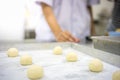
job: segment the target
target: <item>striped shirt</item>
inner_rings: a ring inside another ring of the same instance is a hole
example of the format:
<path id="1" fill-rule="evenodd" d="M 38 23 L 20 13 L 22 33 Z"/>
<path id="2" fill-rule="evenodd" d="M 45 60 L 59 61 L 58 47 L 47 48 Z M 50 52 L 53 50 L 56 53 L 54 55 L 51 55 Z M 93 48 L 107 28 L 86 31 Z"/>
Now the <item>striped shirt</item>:
<path id="1" fill-rule="evenodd" d="M 120 28 L 120 0 L 115 0 L 113 11 L 112 16 L 112 23 L 115 27 L 116 28 Z"/>

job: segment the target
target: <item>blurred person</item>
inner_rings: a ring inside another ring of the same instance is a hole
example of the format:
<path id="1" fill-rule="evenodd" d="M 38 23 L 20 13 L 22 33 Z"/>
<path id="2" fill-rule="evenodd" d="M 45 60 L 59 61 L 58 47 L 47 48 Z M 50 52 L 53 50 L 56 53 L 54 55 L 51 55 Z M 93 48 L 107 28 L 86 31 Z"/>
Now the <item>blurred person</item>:
<path id="1" fill-rule="evenodd" d="M 113 31 L 118 31 L 119 28 L 120 30 L 120 0 L 110 0 L 108 1 L 113 1 L 114 3 L 113 11 L 112 12 L 112 16 L 110 20 L 109 21 L 107 29 L 108 32 Z"/>
<path id="2" fill-rule="evenodd" d="M 37 0 L 36 2 L 41 8 L 43 12 L 40 22 L 42 24 L 36 28 L 36 40 L 41 41 L 55 41 L 55 40 L 59 42 L 80 42 L 85 42 L 85 38 L 88 36 L 96 34 L 95 33 L 93 22 L 93 17 L 92 10 L 91 6 L 99 3 L 99 0 Z"/>

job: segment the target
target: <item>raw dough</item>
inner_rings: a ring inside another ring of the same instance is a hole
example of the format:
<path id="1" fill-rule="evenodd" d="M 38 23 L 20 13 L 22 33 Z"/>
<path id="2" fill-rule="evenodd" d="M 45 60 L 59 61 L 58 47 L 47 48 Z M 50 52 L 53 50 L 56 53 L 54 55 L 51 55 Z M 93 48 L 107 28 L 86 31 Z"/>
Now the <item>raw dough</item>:
<path id="1" fill-rule="evenodd" d="M 94 59 L 90 61 L 89 66 L 89 70 L 93 72 L 101 72 L 103 69 L 103 65 L 101 61 L 102 60 L 96 59 Z"/>
<path id="2" fill-rule="evenodd" d="M 112 76 L 112 80 L 120 80 L 120 70 L 116 71 L 115 71 Z"/>
<path id="3" fill-rule="evenodd" d="M 66 60 L 70 62 L 74 62 L 78 60 L 77 54 L 73 53 L 68 53 L 66 56 Z"/>
<path id="4" fill-rule="evenodd" d="M 10 48 L 9 50 L 8 48 L 7 55 L 10 57 L 14 57 L 18 56 L 18 50 L 15 48 Z"/>
<path id="5" fill-rule="evenodd" d="M 62 53 L 62 48 L 59 46 L 58 46 L 54 48 L 53 53 L 57 55 L 63 54 Z"/>
<path id="6" fill-rule="evenodd" d="M 32 65 L 29 69 L 28 67 L 27 74 L 28 78 L 31 79 L 38 79 L 43 77 L 43 68 L 40 66 L 36 65 Z"/>
<path id="7" fill-rule="evenodd" d="M 28 65 L 32 64 L 32 57 L 29 55 L 23 55 L 22 57 L 21 55 L 20 61 L 21 65 Z"/>

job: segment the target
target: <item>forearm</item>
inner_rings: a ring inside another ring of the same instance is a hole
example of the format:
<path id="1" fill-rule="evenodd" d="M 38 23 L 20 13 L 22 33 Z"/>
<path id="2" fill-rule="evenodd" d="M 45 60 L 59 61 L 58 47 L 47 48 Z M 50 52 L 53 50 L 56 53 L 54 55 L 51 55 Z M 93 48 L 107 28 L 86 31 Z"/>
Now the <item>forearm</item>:
<path id="1" fill-rule="evenodd" d="M 44 16 L 45 16 L 46 20 L 47 21 L 49 26 L 56 37 L 57 37 L 58 34 L 62 31 L 60 27 L 59 28 L 59 24 L 58 24 L 53 12 L 52 8 L 49 6 L 43 3 L 41 3 Z"/>
<path id="2" fill-rule="evenodd" d="M 71 35 L 73 34 L 69 33 L 66 29 L 66 31 L 62 31 L 62 30 L 57 22 L 57 21 L 53 12 L 52 8 L 48 5 L 44 3 L 41 3 L 42 7 L 43 13 L 48 24 L 55 36 L 57 41 L 62 42 L 68 42 L 66 41 L 75 42 L 79 42 L 79 39 L 78 39 L 73 36 Z"/>

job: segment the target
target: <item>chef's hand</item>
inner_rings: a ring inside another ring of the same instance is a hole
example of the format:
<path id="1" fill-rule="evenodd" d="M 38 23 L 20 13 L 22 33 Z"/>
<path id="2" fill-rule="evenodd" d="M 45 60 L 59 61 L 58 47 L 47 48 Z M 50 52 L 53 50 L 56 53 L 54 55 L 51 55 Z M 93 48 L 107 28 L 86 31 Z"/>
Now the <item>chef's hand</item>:
<path id="1" fill-rule="evenodd" d="M 61 32 L 57 35 L 56 40 L 59 42 L 76 42 L 76 43 L 80 42 L 80 40 L 72 35 L 70 32 L 66 31 L 63 31 Z"/>

